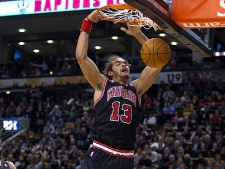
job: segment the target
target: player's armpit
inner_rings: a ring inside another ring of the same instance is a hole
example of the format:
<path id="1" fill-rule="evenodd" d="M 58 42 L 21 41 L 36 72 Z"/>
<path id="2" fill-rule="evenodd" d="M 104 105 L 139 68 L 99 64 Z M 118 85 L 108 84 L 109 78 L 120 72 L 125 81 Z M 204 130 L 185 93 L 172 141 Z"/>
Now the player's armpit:
<path id="1" fill-rule="evenodd" d="M 137 92 L 140 98 L 149 88 L 150 88 L 157 78 L 159 73 L 161 72 L 162 68 L 153 68 L 146 66 L 142 72 L 140 76 L 141 77 L 136 80 L 130 83 L 133 83 L 137 90 Z"/>

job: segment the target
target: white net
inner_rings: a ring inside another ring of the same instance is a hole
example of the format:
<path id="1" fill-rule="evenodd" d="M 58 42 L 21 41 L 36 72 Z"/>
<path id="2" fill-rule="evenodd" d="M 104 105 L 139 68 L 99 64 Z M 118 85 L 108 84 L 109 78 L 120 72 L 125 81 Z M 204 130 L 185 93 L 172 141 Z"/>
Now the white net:
<path id="1" fill-rule="evenodd" d="M 144 15 L 143 13 L 136 9 L 137 10 L 123 9 L 117 9 L 107 8 L 103 10 L 100 10 L 99 12 L 99 16 L 102 20 L 106 20 L 113 21 L 115 24 L 119 22 L 123 22 L 128 23 L 133 26 L 138 26 L 142 27 L 146 29 L 154 28 L 155 31 L 161 29 L 158 25 L 149 18 L 145 16 Z"/>

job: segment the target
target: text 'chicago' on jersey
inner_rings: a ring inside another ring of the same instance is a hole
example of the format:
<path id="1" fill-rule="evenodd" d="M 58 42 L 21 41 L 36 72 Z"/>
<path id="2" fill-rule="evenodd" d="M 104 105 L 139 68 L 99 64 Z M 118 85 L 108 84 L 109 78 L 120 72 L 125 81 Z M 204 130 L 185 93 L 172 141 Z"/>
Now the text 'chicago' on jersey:
<path id="1" fill-rule="evenodd" d="M 124 88 L 124 86 L 120 85 L 122 86 L 114 86 L 108 89 L 107 94 L 107 100 L 108 102 L 111 98 L 116 97 L 121 97 L 125 99 L 130 100 L 136 107 L 136 94 L 131 91 Z"/>

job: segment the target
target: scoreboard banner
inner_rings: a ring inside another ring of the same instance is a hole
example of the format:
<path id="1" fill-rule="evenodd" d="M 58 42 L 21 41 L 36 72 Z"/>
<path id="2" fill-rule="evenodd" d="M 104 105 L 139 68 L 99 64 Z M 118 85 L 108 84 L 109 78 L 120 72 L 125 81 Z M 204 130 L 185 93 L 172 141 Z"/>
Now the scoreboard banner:
<path id="1" fill-rule="evenodd" d="M 163 82 L 167 83 L 170 81 L 171 81 L 175 84 L 181 84 L 182 82 L 182 71 L 172 71 L 170 72 L 161 72 L 158 76 L 155 82 L 153 83 L 156 84 L 160 84 L 161 81 L 165 81 Z M 132 81 L 140 77 L 140 73 L 132 73 L 130 79 L 130 81 Z"/>
<path id="2" fill-rule="evenodd" d="M 195 0 L 191 1 L 183 0 L 173 0 L 172 2 L 171 13 L 171 17 L 176 24 L 183 28 L 212 28 L 218 28 L 225 27 L 225 1 L 223 0 Z"/>
<path id="3" fill-rule="evenodd" d="M 107 5 L 116 4 L 121 4 L 125 2 L 122 0 L 16 0 L 14 1 L 6 1 L 0 2 L 0 17 L 5 16 L 11 16 L 29 14 L 39 14 L 43 13 L 62 12 L 75 11 L 96 9 Z"/>

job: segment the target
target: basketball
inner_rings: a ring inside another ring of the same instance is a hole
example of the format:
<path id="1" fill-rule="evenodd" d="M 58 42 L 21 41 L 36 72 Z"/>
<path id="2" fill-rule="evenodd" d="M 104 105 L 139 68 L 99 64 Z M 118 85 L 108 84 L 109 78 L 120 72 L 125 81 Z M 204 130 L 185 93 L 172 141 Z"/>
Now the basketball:
<path id="1" fill-rule="evenodd" d="M 153 38 L 151 39 L 150 39 L 143 44 L 140 52 L 142 60 L 147 66 L 154 68 L 158 68 L 162 67 L 167 64 L 170 58 L 171 53 L 170 46 L 163 40 L 159 38 Z"/>

